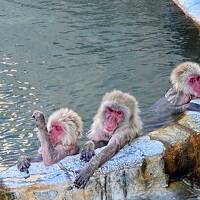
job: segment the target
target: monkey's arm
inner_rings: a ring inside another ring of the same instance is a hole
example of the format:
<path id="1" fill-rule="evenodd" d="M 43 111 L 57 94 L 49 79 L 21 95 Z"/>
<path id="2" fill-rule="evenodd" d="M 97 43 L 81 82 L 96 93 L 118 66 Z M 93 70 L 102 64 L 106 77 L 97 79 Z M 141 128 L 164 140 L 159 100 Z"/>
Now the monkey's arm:
<path id="1" fill-rule="evenodd" d="M 200 105 L 195 103 L 193 103 L 191 102 L 180 105 L 174 105 L 174 104 L 169 102 L 165 96 L 164 96 L 158 100 L 153 106 L 154 111 L 160 114 L 166 115 L 166 113 L 177 114 L 187 111 L 195 111 L 199 112 L 200 110 Z"/>
<path id="2" fill-rule="evenodd" d="M 74 182 L 75 186 L 79 188 L 82 187 L 84 187 L 87 183 L 90 177 L 92 176 L 96 169 L 97 169 L 103 164 L 107 161 L 111 159 L 117 152 L 119 150 L 128 142 L 126 139 L 126 134 L 124 134 L 124 137 L 116 134 L 117 135 L 113 135 L 108 144 L 104 149 L 93 157 L 92 158 L 85 166 L 80 172 L 78 176 L 76 178 Z"/>
<path id="3" fill-rule="evenodd" d="M 50 140 L 46 125 L 45 120 L 43 113 L 39 111 L 35 111 L 33 115 L 36 121 L 36 125 L 38 129 L 39 138 L 41 145 L 41 151 L 43 162 L 46 165 L 50 165 L 55 163 L 61 160 L 67 156 L 68 154 L 68 153 L 62 145 L 57 145 L 56 148 L 54 148 Z"/>
<path id="4" fill-rule="evenodd" d="M 187 111 L 193 111 L 200 112 L 200 105 L 195 103 L 190 102 L 190 103 L 179 106 L 175 106 L 175 108 L 174 108 L 176 113 L 179 113 Z"/>

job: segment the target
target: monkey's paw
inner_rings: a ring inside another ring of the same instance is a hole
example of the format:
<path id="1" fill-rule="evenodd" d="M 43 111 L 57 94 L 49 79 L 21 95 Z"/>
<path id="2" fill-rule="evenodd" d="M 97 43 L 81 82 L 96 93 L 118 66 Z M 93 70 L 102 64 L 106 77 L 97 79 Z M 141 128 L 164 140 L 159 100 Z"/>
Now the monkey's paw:
<path id="1" fill-rule="evenodd" d="M 86 162 L 89 162 L 91 158 L 95 155 L 95 151 L 94 150 L 90 150 L 84 149 L 81 151 L 81 154 L 80 159 Z"/>
<path id="2" fill-rule="evenodd" d="M 89 180 L 90 176 L 89 173 L 85 173 L 82 171 L 81 170 L 78 176 L 77 176 L 74 182 L 75 187 L 80 188 L 84 188 Z"/>
<path id="3" fill-rule="evenodd" d="M 20 156 L 17 162 L 17 168 L 22 172 L 28 172 L 28 168 L 30 167 L 31 163 L 30 162 L 30 158 L 28 156 L 24 155 L 22 156 Z"/>
<path id="4" fill-rule="evenodd" d="M 34 111 L 32 116 L 36 121 L 36 126 L 40 129 L 41 129 L 45 128 L 46 124 L 45 126 L 45 119 L 44 114 L 40 111 L 36 111 L 38 110 Z"/>
<path id="5" fill-rule="evenodd" d="M 86 143 L 82 151 L 81 150 L 81 154 L 80 159 L 86 162 L 89 162 L 91 158 L 95 155 L 94 143 L 90 141 Z"/>

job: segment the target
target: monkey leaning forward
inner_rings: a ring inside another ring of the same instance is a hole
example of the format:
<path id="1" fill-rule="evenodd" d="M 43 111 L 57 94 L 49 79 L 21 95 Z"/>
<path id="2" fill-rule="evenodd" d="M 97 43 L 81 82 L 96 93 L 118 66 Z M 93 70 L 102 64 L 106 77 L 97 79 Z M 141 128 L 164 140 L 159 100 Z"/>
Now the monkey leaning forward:
<path id="1" fill-rule="evenodd" d="M 39 111 L 34 111 L 33 116 L 36 122 L 36 126 L 38 130 L 37 135 L 40 142 L 41 146 L 38 151 L 38 155 L 30 157 L 31 156 L 22 156 L 18 159 L 17 166 L 20 171 L 24 172 L 28 172 L 28 168 L 29 168 L 32 162 L 38 162 L 42 161 L 46 166 L 51 165 L 59 161 L 69 155 L 77 154 L 79 150 L 77 144 L 80 136 L 82 132 L 82 128 L 83 124 L 81 119 L 79 115 L 73 111 L 67 108 L 63 108 L 56 111 L 49 117 L 47 124 L 46 125 L 44 114 Z"/>
<path id="2" fill-rule="evenodd" d="M 100 106 L 93 120 L 93 123 L 91 127 L 91 132 L 89 136 L 90 141 L 86 143 L 86 144 L 81 153 L 81 159 L 87 162 L 84 168 L 80 172 L 76 178 L 74 183 L 76 187 L 84 187 L 88 181 L 95 171 L 97 169 L 103 164 L 110 159 L 122 148 L 129 142 L 135 138 L 142 134 L 142 122 L 139 115 L 140 111 L 138 107 L 138 104 L 135 98 L 127 93 L 117 90 L 113 90 L 113 91 L 106 93 L 103 98 Z M 95 156 L 94 149 L 102 146 L 106 147 Z"/>
<path id="3" fill-rule="evenodd" d="M 200 97 L 200 67 L 197 63 L 191 62 L 184 62 L 173 68 L 175 69 L 171 72 L 170 79 L 173 86 L 168 90 L 166 94 L 159 99 L 151 108 L 151 113 L 149 113 L 143 118 L 145 132 L 149 132 L 163 125 L 167 122 L 174 120 L 174 117 L 186 111 L 200 111 L 200 105 L 190 102 L 192 100 Z"/>

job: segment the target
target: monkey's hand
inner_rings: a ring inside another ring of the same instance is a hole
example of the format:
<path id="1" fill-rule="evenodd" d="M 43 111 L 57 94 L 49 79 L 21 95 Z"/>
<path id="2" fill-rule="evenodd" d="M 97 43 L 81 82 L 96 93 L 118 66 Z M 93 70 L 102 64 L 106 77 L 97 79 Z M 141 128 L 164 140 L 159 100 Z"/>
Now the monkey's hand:
<path id="1" fill-rule="evenodd" d="M 187 109 L 188 110 L 193 111 L 200 112 L 200 105 L 195 103 L 189 103 L 189 105 Z"/>
<path id="2" fill-rule="evenodd" d="M 179 106 L 176 106 L 175 109 L 175 113 L 181 113 L 187 111 L 193 111 L 200 112 L 200 105 L 195 103 L 190 103 L 192 102 Z"/>
<path id="3" fill-rule="evenodd" d="M 87 165 L 80 171 L 78 176 L 76 178 L 74 182 L 75 187 L 80 188 L 84 188 L 89 180 L 89 179 L 93 174 L 95 170 L 95 168 L 94 168 L 87 163 Z"/>
<path id="4" fill-rule="evenodd" d="M 89 162 L 91 158 L 95 155 L 95 143 L 94 145 L 93 141 L 88 141 L 84 146 L 83 150 L 82 148 L 80 159 L 86 162 Z"/>
<path id="5" fill-rule="evenodd" d="M 32 116 L 35 120 L 36 122 L 36 126 L 39 130 L 43 130 L 46 129 L 46 126 L 44 114 L 40 111 L 36 111 L 38 110 L 34 111 Z"/>
<path id="6" fill-rule="evenodd" d="M 28 172 L 28 168 L 30 167 L 31 163 L 30 162 L 30 158 L 28 156 L 24 155 L 23 155 L 21 156 L 20 156 L 17 162 L 17 168 L 22 172 Z"/>

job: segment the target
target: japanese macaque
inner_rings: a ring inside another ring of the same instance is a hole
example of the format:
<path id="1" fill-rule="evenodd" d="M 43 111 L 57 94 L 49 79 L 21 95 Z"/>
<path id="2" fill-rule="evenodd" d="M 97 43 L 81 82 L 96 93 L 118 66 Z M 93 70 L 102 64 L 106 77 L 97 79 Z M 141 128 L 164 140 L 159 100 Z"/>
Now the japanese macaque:
<path id="1" fill-rule="evenodd" d="M 185 111 L 200 111 L 200 105 L 190 102 L 193 99 L 199 98 L 200 96 L 200 67 L 197 63 L 191 62 L 184 62 L 176 66 L 176 67 L 172 72 L 170 77 L 172 85 L 172 87 L 168 90 L 166 94 L 159 99 L 153 106 L 152 108 L 153 116 L 149 116 L 148 120 L 146 115 L 146 121 L 144 118 L 144 126 L 147 131 L 151 131 L 153 130 L 152 126 L 156 125 L 152 121 L 156 121 L 156 118 L 160 123 L 160 125 L 163 125 L 162 120 L 167 122 L 167 118 L 170 118 L 170 116 L 174 115 L 182 113 Z M 159 122 L 158 124 L 158 128 L 159 126 Z"/>
<path id="2" fill-rule="evenodd" d="M 47 166 L 55 163 L 61 160 L 67 156 L 77 154 L 79 150 L 77 144 L 79 138 L 82 132 L 82 121 L 79 115 L 73 111 L 67 108 L 63 108 L 56 111 L 49 117 L 47 124 L 46 125 L 45 118 L 43 113 L 39 111 L 35 111 L 33 114 L 33 118 L 34 118 L 36 122 L 36 126 L 38 130 L 37 135 L 40 142 L 41 146 L 38 151 L 38 155 L 34 157 L 22 156 L 19 159 L 17 165 L 19 170 L 23 172 L 27 172 L 31 162 L 38 162 L 42 161 Z"/>
<path id="3" fill-rule="evenodd" d="M 88 162 L 85 166 L 79 173 L 74 183 L 76 187 L 84 187 L 88 181 L 95 171 L 97 169 L 103 164 L 110 159 L 123 147 L 130 141 L 142 134 L 142 122 L 139 115 L 140 111 L 138 107 L 138 104 L 135 98 L 127 93 L 122 92 L 117 90 L 113 90 L 112 92 L 106 93 L 102 100 L 101 104 L 93 120 L 93 123 L 91 127 L 91 132 L 89 136 L 90 141 L 86 143 L 86 144 L 81 153 L 81 159 Z M 93 149 L 101 147 L 106 145 L 107 146 L 96 155 Z"/>

